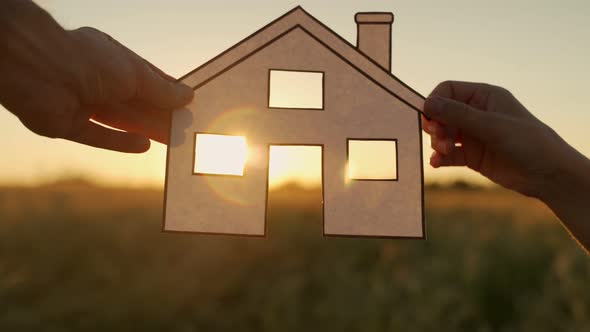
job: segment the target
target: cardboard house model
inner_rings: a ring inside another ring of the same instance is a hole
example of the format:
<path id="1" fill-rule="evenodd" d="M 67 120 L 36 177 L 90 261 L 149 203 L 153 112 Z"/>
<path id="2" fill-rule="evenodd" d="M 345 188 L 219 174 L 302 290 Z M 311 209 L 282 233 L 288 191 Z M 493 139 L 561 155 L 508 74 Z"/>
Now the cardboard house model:
<path id="1" fill-rule="evenodd" d="M 391 35 L 393 13 L 358 13 L 355 17 L 358 28 L 357 46 L 355 47 L 301 8 L 297 7 L 221 54 L 180 79 L 195 90 L 194 101 L 185 108 L 173 112 L 167 162 L 164 231 L 253 236 L 266 236 L 266 227 L 269 157 L 274 146 L 317 146 L 322 156 L 323 227 L 325 236 L 337 236 L 425 238 L 423 203 L 423 170 L 420 114 L 424 101 L 422 96 L 391 74 Z"/>

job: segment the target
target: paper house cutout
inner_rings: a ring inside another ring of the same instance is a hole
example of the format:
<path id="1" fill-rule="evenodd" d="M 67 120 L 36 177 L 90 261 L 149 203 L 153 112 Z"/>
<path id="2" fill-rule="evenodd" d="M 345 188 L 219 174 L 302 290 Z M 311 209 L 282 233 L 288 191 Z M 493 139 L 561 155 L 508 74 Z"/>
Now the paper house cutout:
<path id="1" fill-rule="evenodd" d="M 420 112 L 425 98 L 391 74 L 391 32 L 393 13 L 358 13 L 355 17 L 359 29 L 356 48 L 301 8 L 297 7 L 180 79 L 195 90 L 195 97 L 190 106 L 172 113 L 170 142 L 168 148 L 163 231 L 264 237 L 266 232 L 269 148 L 274 145 L 307 145 L 320 146 L 322 150 L 323 231 L 325 236 L 425 238 L 423 202 L 423 172 Z M 395 170 L 374 180 L 361 172 L 370 149 L 379 149 L 378 144 L 389 155 L 387 165 L 395 165 Z M 201 149 L 216 152 L 212 162 L 230 161 L 237 164 L 231 172 L 220 174 L 198 172 Z M 202 138 L 215 136 L 235 142 L 230 148 L 216 149 Z M 250 153 L 245 160 L 237 158 L 244 137 Z M 377 145 L 362 145 L 374 141 Z M 356 158 L 349 165 L 348 158 Z M 347 170 L 348 165 L 356 170 Z"/>

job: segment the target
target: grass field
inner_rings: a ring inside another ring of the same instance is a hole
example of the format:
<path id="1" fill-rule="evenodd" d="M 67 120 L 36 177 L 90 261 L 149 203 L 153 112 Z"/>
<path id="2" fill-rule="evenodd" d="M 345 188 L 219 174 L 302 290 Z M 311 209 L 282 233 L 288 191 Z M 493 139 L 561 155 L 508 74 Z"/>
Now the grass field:
<path id="1" fill-rule="evenodd" d="M 322 238 L 318 192 L 306 192 L 291 186 L 272 193 L 268 239 L 255 239 L 169 234 L 160 233 L 163 193 L 159 190 L 129 190 L 97 187 L 72 182 L 35 188 L 0 188 L 0 331 L 590 331 L 590 261 L 546 208 L 536 202 L 502 190 L 430 189 L 426 194 L 428 241 L 346 239 Z"/>

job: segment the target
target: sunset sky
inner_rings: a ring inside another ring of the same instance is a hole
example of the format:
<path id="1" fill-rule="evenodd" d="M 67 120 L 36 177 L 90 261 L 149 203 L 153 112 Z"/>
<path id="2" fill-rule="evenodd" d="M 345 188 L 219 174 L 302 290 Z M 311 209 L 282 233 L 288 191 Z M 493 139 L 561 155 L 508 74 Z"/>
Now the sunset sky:
<path id="1" fill-rule="evenodd" d="M 230 47 L 264 25 L 296 6 L 300 5 L 346 39 L 354 43 L 356 36 L 355 13 L 359 11 L 392 11 L 394 15 L 392 72 L 425 96 L 438 82 L 449 79 L 486 82 L 507 87 L 537 116 L 551 126 L 582 153 L 590 155 L 590 136 L 586 127 L 590 120 L 590 99 L 586 97 L 590 79 L 590 2 L 582 0 L 547 1 L 533 0 L 470 1 L 466 0 L 398 1 L 285 1 L 275 0 L 223 1 L 153 0 L 99 1 L 47 0 L 39 2 L 65 27 L 93 26 L 108 33 L 171 75 L 179 77 Z M 60 140 L 52 140 L 37 136 L 26 130 L 14 116 L 2 109 L 0 113 L 0 149 L 3 153 L 0 165 L 0 183 L 29 184 L 69 174 L 84 175 L 106 184 L 139 186 L 163 184 L 166 149 L 155 142 L 148 153 L 140 155 L 127 155 L 95 149 Z M 458 178 L 480 179 L 466 170 L 435 170 L 425 167 L 426 181 L 446 181 Z M 425 137 L 424 159 L 426 164 L 431 153 L 429 140 Z"/>

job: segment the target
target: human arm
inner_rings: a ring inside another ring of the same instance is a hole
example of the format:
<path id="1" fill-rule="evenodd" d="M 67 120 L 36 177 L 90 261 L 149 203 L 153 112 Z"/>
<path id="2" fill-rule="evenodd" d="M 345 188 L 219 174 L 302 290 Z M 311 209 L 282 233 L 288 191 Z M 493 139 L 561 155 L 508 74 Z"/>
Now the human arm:
<path id="1" fill-rule="evenodd" d="M 554 131 L 534 116 L 508 91 L 502 88 L 486 84 L 462 82 L 443 82 L 433 90 L 424 107 L 424 112 L 430 119 L 423 118 L 423 128 L 431 137 L 432 146 L 435 151 L 430 160 L 431 165 L 436 168 L 450 166 L 466 166 L 498 184 L 526 195 L 540 199 L 553 210 L 570 232 L 588 252 L 590 245 L 590 160 L 576 150 L 566 142 Z"/>
<path id="2" fill-rule="evenodd" d="M 0 103 L 19 118 L 26 127 L 37 134 L 52 138 L 61 138 L 96 147 L 118 151 L 139 153 L 149 149 L 149 138 L 166 143 L 169 117 L 169 112 L 190 102 L 193 96 L 192 89 L 179 83 L 107 35 L 93 28 L 84 28 L 66 31 L 46 12 L 29 0 L 4 0 L 0 5 L 0 43 L 3 47 L 0 58 Z M 94 122 L 98 122 L 124 131 L 111 130 Z"/>

